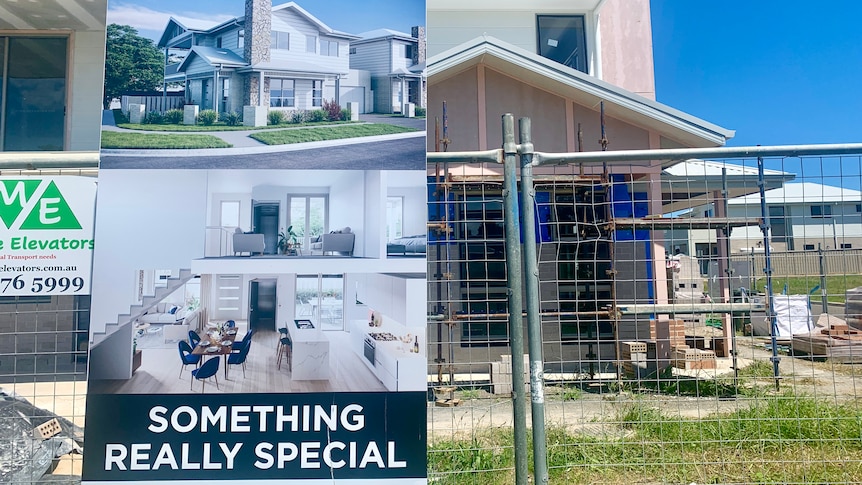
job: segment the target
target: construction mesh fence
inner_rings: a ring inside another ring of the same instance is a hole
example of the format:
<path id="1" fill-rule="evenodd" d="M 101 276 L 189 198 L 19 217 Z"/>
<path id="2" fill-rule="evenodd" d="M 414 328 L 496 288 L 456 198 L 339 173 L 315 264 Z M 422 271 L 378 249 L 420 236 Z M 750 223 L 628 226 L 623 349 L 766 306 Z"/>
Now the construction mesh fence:
<path id="1" fill-rule="evenodd" d="M 860 408 L 862 361 L 862 156 L 823 153 L 819 155 L 561 164 L 534 168 L 535 227 L 521 227 L 520 244 L 526 231 L 534 231 L 537 243 L 545 421 L 546 436 L 549 483 L 862 483 L 862 412 Z M 512 376 L 512 359 L 524 359 L 527 371 L 536 356 L 512 355 L 509 338 L 503 169 L 496 163 L 475 164 L 431 157 L 428 167 L 429 227 L 428 239 L 429 317 L 429 482 L 434 483 L 514 483 L 516 448 L 513 444 L 513 378 L 530 384 L 530 375 Z"/>

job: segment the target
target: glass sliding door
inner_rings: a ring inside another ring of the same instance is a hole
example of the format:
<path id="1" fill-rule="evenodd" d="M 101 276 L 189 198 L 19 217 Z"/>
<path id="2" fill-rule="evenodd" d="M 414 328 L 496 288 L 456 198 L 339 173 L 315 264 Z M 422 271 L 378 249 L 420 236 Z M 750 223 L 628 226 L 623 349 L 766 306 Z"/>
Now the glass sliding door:
<path id="1" fill-rule="evenodd" d="M 2 91 L 1 96 L 3 109 L 2 118 L 2 150 L 7 151 L 59 151 L 65 148 L 65 130 L 67 51 L 67 39 L 47 37 L 6 37 L 4 44 L 4 62 Z"/>
<path id="2" fill-rule="evenodd" d="M 289 216 L 288 224 L 297 236 L 302 248 L 310 249 L 310 243 L 311 239 L 316 238 L 326 232 L 328 225 L 327 214 L 328 196 L 324 195 L 294 195 L 288 196 Z"/>
<path id="3" fill-rule="evenodd" d="M 295 305 L 295 318 L 311 320 L 317 327 L 323 330 L 343 330 L 344 326 L 343 318 L 344 302 L 344 294 L 343 275 L 297 275 Z"/>

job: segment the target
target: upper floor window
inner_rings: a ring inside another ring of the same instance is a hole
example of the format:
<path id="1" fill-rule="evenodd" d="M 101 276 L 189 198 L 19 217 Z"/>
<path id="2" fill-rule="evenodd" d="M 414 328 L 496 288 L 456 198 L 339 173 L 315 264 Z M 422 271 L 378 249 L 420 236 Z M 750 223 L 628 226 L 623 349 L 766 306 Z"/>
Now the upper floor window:
<path id="1" fill-rule="evenodd" d="M 817 218 L 832 217 L 832 206 L 828 205 L 811 205 L 810 210 L 811 216 Z"/>
<path id="2" fill-rule="evenodd" d="M 237 44 L 237 48 L 240 49 L 244 48 L 244 29 L 240 29 L 238 32 Z"/>
<path id="3" fill-rule="evenodd" d="M 289 50 L 289 32 L 273 31 L 271 33 L 271 48 L 274 49 L 285 50 Z"/>
<path id="4" fill-rule="evenodd" d="M 270 107 L 295 107 L 295 81 L 291 79 L 271 79 L 270 84 Z"/>
<path id="5" fill-rule="evenodd" d="M 333 40 L 320 39 L 320 54 L 326 56 L 331 56 L 338 57 L 338 42 Z"/>
<path id="6" fill-rule="evenodd" d="M 537 15 L 537 31 L 538 53 L 542 56 L 582 72 L 587 72 L 586 40 L 585 18 L 581 15 Z"/>
<path id="7" fill-rule="evenodd" d="M 216 48 L 222 48 L 222 37 L 220 36 L 216 38 Z"/>
<path id="8" fill-rule="evenodd" d="M 862 204 L 856 204 L 855 208 L 857 213 L 862 213 Z"/>
<path id="9" fill-rule="evenodd" d="M 311 53 L 316 53 L 317 37 L 318 36 L 311 35 L 307 35 L 306 38 L 306 52 Z"/>
<path id="10" fill-rule="evenodd" d="M 349 54 L 351 55 L 356 54 L 357 50 L 356 47 L 350 47 L 349 50 Z"/>
<path id="11" fill-rule="evenodd" d="M 414 46 L 410 45 L 405 45 L 405 55 L 404 57 L 408 59 L 412 59 Z"/>

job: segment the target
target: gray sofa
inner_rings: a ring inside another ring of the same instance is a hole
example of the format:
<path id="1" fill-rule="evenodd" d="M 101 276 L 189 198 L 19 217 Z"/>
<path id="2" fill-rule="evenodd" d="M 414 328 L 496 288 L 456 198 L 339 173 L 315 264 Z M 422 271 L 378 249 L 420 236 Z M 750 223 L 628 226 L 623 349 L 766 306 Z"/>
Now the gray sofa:
<path id="1" fill-rule="evenodd" d="M 257 253 L 263 254 L 265 247 L 264 234 L 244 233 L 238 227 L 233 235 L 233 249 L 234 255 L 241 253 L 247 253 L 250 255 Z"/>
<path id="2" fill-rule="evenodd" d="M 355 235 L 349 226 L 320 236 L 316 240 L 312 240 L 311 245 L 312 254 L 322 254 L 320 255 L 335 254 L 352 256 L 355 240 Z"/>

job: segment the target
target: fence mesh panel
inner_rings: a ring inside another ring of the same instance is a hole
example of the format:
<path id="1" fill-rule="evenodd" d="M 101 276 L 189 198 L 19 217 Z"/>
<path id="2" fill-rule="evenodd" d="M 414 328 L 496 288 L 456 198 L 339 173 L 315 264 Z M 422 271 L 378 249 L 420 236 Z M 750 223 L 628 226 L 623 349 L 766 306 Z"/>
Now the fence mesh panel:
<path id="1" fill-rule="evenodd" d="M 608 163 L 606 171 L 600 166 L 559 165 L 534 169 L 535 217 L 537 243 L 550 483 L 862 483 L 862 415 L 858 385 L 862 361 L 862 157 L 822 156 L 764 158 L 762 176 L 755 157 L 676 162 Z M 508 339 L 502 167 L 493 164 L 477 165 L 433 161 L 429 163 L 429 375 L 429 476 L 432 483 L 512 483 L 514 479 L 511 358 Z M 649 311 L 649 304 L 676 304 L 674 312 Z M 722 303 L 738 303 L 733 313 L 717 309 Z"/>

